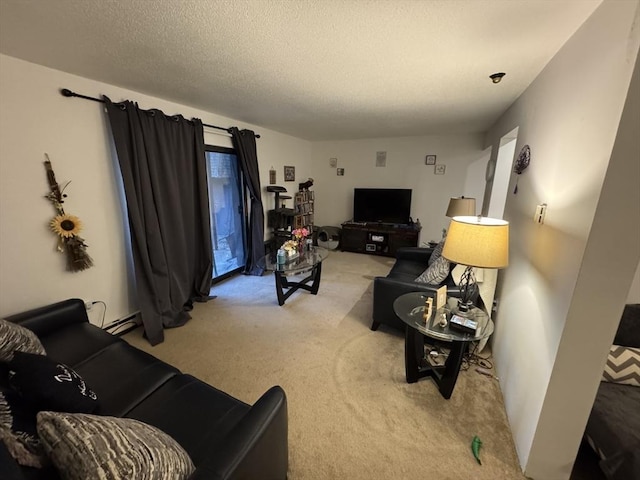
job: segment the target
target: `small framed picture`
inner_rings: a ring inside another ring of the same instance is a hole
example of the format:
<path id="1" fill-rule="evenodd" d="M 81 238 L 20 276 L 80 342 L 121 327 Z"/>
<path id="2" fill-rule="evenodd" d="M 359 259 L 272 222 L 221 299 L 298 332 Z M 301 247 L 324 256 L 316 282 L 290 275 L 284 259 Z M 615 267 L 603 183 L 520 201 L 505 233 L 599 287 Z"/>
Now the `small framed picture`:
<path id="1" fill-rule="evenodd" d="M 440 165 L 435 165 L 434 170 L 435 175 L 444 175 L 446 170 L 446 165 L 442 164 L 438 164 Z"/>
<path id="2" fill-rule="evenodd" d="M 344 176 L 344 168 L 337 168 L 337 176 Z"/>
<path id="3" fill-rule="evenodd" d="M 337 167 L 337 162 L 338 162 L 337 158 L 330 158 L 329 161 L 330 167 L 335 168 Z"/>
<path id="4" fill-rule="evenodd" d="M 294 181 L 295 181 L 295 166 L 284 166 L 284 178 L 285 182 Z"/>
<path id="5" fill-rule="evenodd" d="M 435 165 L 436 163 L 436 155 L 427 155 L 425 164 L 428 165 Z"/>

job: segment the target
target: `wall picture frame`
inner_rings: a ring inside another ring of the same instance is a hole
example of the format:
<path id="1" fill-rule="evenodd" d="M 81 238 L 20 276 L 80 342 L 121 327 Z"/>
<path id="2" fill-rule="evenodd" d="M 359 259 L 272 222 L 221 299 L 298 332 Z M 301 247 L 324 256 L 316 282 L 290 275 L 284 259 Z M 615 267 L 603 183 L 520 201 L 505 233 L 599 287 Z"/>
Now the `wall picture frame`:
<path id="1" fill-rule="evenodd" d="M 435 165 L 437 156 L 435 155 L 426 155 L 425 165 Z"/>
<path id="2" fill-rule="evenodd" d="M 444 175 L 446 170 L 446 165 L 442 164 L 437 164 L 439 165 L 435 165 L 434 170 L 434 174 L 437 175 Z"/>
<path id="3" fill-rule="evenodd" d="M 295 181 L 295 166 L 284 166 L 284 178 L 285 182 L 288 182 Z"/>
<path id="4" fill-rule="evenodd" d="M 337 168 L 337 176 L 344 176 L 344 168 Z"/>
<path id="5" fill-rule="evenodd" d="M 338 160 L 336 159 L 338 158 L 331 158 L 330 157 L 329 162 L 330 167 L 335 168 L 337 167 Z"/>

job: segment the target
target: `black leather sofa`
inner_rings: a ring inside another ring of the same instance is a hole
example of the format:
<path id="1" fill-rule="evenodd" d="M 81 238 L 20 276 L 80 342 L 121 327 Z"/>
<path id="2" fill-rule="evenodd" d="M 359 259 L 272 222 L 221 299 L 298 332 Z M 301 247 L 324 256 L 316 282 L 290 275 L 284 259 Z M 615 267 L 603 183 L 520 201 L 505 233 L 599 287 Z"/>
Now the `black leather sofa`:
<path id="1" fill-rule="evenodd" d="M 100 402 L 100 415 L 133 418 L 159 428 L 172 437 L 187 451 L 196 468 L 191 479 L 286 479 L 288 466 L 288 425 L 286 396 L 281 387 L 275 385 L 265 393 L 251 406 L 225 393 L 130 345 L 126 342 L 89 323 L 83 300 L 71 299 L 9 317 L 8 320 L 18 323 L 36 333 L 50 358 L 68 365 L 78 372 L 97 395 Z M 59 478 L 55 470 L 20 467 L 22 478 Z M 9 461 L 10 457 L 0 451 L 0 462 Z M 211 368 L 230 368 L 226 364 Z"/>
<path id="2" fill-rule="evenodd" d="M 404 331 L 406 325 L 394 314 L 393 303 L 396 298 L 406 293 L 415 292 L 428 292 L 433 293 L 443 285 L 447 285 L 448 297 L 460 297 L 460 289 L 453 280 L 451 273 L 456 264 L 451 264 L 448 276 L 438 285 L 431 285 L 414 281 L 428 266 L 428 261 L 434 249 L 418 247 L 404 247 L 398 249 L 396 253 L 396 262 L 386 277 L 376 277 L 374 281 L 373 302 L 373 316 L 371 330 L 376 330 L 382 324 Z"/>
<path id="3" fill-rule="evenodd" d="M 584 433 L 585 438 L 601 459 L 599 465 L 608 480 L 640 479 L 640 386 L 601 381 Z M 640 348 L 640 304 L 629 304 L 625 307 L 613 344 L 627 347 Z"/>

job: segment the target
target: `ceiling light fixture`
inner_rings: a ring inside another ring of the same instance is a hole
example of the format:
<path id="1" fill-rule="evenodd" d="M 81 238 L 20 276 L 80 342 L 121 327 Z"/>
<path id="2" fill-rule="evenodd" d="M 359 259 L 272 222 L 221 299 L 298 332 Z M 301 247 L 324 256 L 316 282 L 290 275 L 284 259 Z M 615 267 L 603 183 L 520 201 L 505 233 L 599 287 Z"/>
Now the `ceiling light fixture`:
<path id="1" fill-rule="evenodd" d="M 498 72 L 500 73 L 495 73 L 489 76 L 489 77 L 492 81 L 495 84 L 499 83 L 506 74 L 503 72 Z"/>

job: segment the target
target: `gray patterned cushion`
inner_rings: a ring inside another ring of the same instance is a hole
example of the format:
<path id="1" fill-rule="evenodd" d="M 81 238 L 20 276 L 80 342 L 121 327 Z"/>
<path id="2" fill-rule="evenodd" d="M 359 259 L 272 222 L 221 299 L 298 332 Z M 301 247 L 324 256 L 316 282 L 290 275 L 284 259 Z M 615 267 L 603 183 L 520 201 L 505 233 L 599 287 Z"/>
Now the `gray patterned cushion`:
<path id="1" fill-rule="evenodd" d="M 610 350 L 603 374 L 602 380 L 609 382 L 631 385 L 640 387 L 640 348 L 628 347 L 613 345 Z"/>
<path id="2" fill-rule="evenodd" d="M 441 257 L 443 248 L 444 247 L 445 239 L 442 239 L 436 246 L 430 256 L 428 262 L 428 266 L 431 266 L 437 259 Z"/>
<path id="3" fill-rule="evenodd" d="M 34 332 L 19 325 L 0 318 L 0 361 L 7 362 L 12 360 L 15 351 L 44 355 L 46 351 Z"/>
<path id="4" fill-rule="evenodd" d="M 449 273 L 450 267 L 450 262 L 440 255 L 419 277 L 417 277 L 415 281 L 421 283 L 425 283 L 433 285 L 438 285 L 445 280 Z"/>
<path id="5" fill-rule="evenodd" d="M 10 455 L 21 465 L 38 468 L 46 465 L 48 461 L 36 432 L 36 412 L 29 407 L 19 394 L 10 388 L 0 386 L 0 442 L 4 442 L 6 448 Z"/>
<path id="6" fill-rule="evenodd" d="M 74 414 L 51 412 L 39 412 L 37 418 L 37 430 L 45 450 L 64 480 L 105 479 L 112 480 L 123 479 L 176 480 L 189 478 L 195 468 L 189 456 L 175 440 L 165 433 L 154 427 L 133 419 L 97 416 L 88 414 Z"/>

